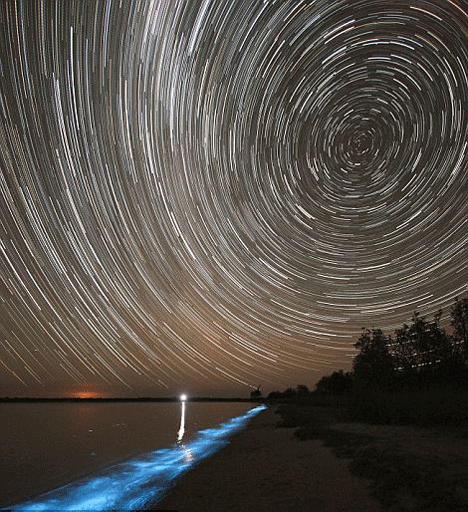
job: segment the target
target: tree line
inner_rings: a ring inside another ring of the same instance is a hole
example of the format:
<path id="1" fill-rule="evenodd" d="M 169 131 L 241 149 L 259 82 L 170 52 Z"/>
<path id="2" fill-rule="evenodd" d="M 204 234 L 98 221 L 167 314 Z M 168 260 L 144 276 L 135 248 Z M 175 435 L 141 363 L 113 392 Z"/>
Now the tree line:
<path id="1" fill-rule="evenodd" d="M 379 391 L 397 392 L 401 390 L 426 388 L 449 384 L 465 384 L 468 378 L 468 299 L 456 299 L 451 308 L 451 324 L 453 333 L 449 334 L 441 325 L 442 310 L 437 311 L 432 320 L 428 320 L 417 312 L 413 314 L 411 322 L 395 330 L 393 334 L 385 334 L 381 328 L 364 329 L 354 347 L 359 351 L 353 361 L 352 370 L 347 372 L 340 370 L 321 378 L 316 385 L 315 394 L 342 396 L 356 392 Z M 273 399 L 289 399 L 303 397 L 312 394 L 305 385 L 300 385 L 295 388 L 289 388 L 282 392 L 274 391 L 266 398 Z"/>
<path id="2" fill-rule="evenodd" d="M 457 299 L 451 308 L 451 318 L 452 334 L 448 334 L 441 324 L 442 310 L 437 311 L 432 320 L 428 320 L 417 312 L 413 314 L 411 322 L 395 330 L 393 334 L 385 334 L 380 328 L 364 329 L 355 346 L 359 352 L 354 359 L 351 373 L 340 371 L 324 377 L 317 384 L 317 391 L 340 395 L 352 391 L 376 390 L 395 391 L 417 387 L 429 387 L 443 383 L 462 383 L 466 380 L 468 365 L 468 299 Z"/>

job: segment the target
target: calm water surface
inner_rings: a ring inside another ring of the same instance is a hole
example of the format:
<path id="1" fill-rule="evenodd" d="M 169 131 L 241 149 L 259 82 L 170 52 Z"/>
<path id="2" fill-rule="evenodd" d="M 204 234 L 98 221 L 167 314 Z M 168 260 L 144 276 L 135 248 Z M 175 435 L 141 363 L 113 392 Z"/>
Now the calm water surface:
<path id="1" fill-rule="evenodd" d="M 140 455 L 190 441 L 196 432 L 215 426 L 237 416 L 245 414 L 254 405 L 247 403 L 188 403 L 184 405 L 184 412 L 181 403 L 31 403 L 0 404 L 0 507 L 22 502 L 72 481 Z"/>

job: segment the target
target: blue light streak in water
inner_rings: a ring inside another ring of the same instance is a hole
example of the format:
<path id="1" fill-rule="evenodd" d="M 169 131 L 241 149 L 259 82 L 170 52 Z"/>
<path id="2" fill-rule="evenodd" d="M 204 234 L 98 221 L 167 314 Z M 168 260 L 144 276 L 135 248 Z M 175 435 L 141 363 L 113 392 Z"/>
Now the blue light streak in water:
<path id="1" fill-rule="evenodd" d="M 236 417 L 214 428 L 199 431 L 193 440 L 185 445 L 180 444 L 168 449 L 161 449 L 123 463 L 111 467 L 99 474 L 71 483 L 40 496 L 35 500 L 8 507 L 1 510 L 30 511 L 73 510 L 114 510 L 129 511 L 143 508 L 160 500 L 174 479 L 190 469 L 201 460 L 213 454 L 228 443 L 228 437 L 237 431 L 243 429 L 251 418 L 266 408 L 264 404 L 250 410 L 242 416 Z"/>

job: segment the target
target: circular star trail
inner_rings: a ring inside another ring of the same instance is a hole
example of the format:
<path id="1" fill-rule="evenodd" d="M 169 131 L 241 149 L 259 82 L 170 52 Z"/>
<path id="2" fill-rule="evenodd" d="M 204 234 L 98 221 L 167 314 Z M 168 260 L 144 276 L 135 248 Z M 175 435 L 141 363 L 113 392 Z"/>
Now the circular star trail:
<path id="1" fill-rule="evenodd" d="M 408 320 L 415 309 L 430 315 L 466 292 L 468 251 L 468 5 L 460 0 L 350 1 L 111 0 L 91 2 L 71 1 L 2 2 L 0 52 L 0 252 L 0 337 L 2 382 L 43 389 L 54 385 L 73 386 L 101 382 L 135 388 L 150 387 L 157 393 L 183 389 L 224 390 L 314 383 L 323 374 L 348 365 L 354 353 L 352 345 L 363 325 L 392 330 Z"/>

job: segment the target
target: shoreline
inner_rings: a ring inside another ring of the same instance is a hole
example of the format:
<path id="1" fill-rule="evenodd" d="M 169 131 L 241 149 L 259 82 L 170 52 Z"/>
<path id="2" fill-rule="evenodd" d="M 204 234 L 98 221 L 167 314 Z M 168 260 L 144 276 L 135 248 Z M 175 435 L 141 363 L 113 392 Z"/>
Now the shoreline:
<path id="1" fill-rule="evenodd" d="M 321 440 L 300 441 L 292 436 L 296 428 L 277 428 L 276 424 L 280 419 L 275 412 L 277 406 L 271 406 L 251 420 L 246 428 L 232 436 L 228 445 L 180 477 L 167 492 L 162 500 L 147 508 L 151 510 L 178 510 L 182 512 L 198 512 L 216 510 L 227 512 L 254 510 L 258 512 L 283 512 L 287 510 L 298 512 L 378 512 L 382 510 L 379 503 L 371 497 L 368 487 L 370 481 L 352 475 L 348 467 L 349 460 L 335 457 L 330 448 L 323 446 Z"/>
<path id="2" fill-rule="evenodd" d="M 115 487 L 138 473 L 142 473 L 142 478 L 151 479 L 151 470 L 157 475 L 167 470 L 169 481 L 171 471 L 182 469 L 183 463 L 177 461 L 181 446 L 175 440 L 182 435 L 189 446 L 199 437 L 199 432 L 209 432 L 203 436 L 208 442 L 203 446 L 195 446 L 195 452 L 197 457 L 226 435 L 227 426 L 230 422 L 243 416 L 251 409 L 250 404 L 239 403 L 235 404 L 194 404 L 193 410 L 189 411 L 189 421 L 186 429 L 181 408 L 171 404 L 154 407 L 150 404 L 150 422 L 132 420 L 128 414 L 123 414 L 120 405 L 112 410 L 118 412 L 116 417 L 105 414 L 104 422 L 101 413 L 109 410 L 98 404 L 91 409 L 100 413 L 98 417 L 92 416 L 77 428 L 74 420 L 67 428 L 57 431 L 57 439 L 65 441 L 60 444 L 54 443 L 51 453 L 44 453 L 49 447 L 32 441 L 24 445 L 27 449 L 13 451 L 16 435 L 14 422 L 4 431 L 11 434 L 2 447 L 3 462 L 2 469 L 5 473 L 6 484 L 0 497 L 0 509 L 29 507 L 36 503 L 51 500 L 76 500 L 85 494 L 78 489 L 92 487 L 92 482 L 107 479 Z M 44 430 L 40 423 L 32 423 L 27 433 L 36 435 L 39 440 Z M 124 420 L 128 422 L 123 429 L 112 429 L 113 422 Z M 95 497 L 104 500 L 108 494 L 104 488 L 99 496 L 96 488 Z M 134 415 L 146 404 L 136 406 L 127 410 Z M 30 415 L 29 404 L 21 410 L 27 413 L 22 417 L 25 422 Z M 143 462 L 151 461 L 145 474 Z M 43 460 L 45 464 L 44 471 L 33 469 L 41 467 Z M 170 454 L 171 460 L 163 460 L 160 464 L 158 457 L 167 459 Z M 53 450 L 58 446 L 58 450 L 56 459 Z M 60 509 L 59 505 L 47 508 Z M 109 429 L 115 435 L 106 434 Z M 164 422 L 164 414 L 169 418 Z M 215 433 L 210 439 L 210 431 Z M 67 453 L 68 443 L 71 449 Z M 138 478 L 132 485 L 138 483 Z"/>

